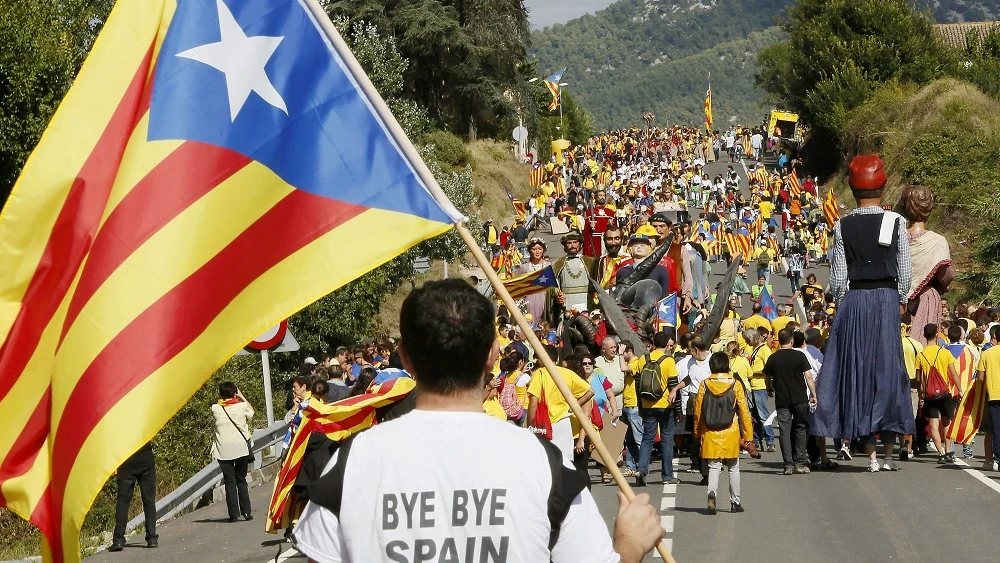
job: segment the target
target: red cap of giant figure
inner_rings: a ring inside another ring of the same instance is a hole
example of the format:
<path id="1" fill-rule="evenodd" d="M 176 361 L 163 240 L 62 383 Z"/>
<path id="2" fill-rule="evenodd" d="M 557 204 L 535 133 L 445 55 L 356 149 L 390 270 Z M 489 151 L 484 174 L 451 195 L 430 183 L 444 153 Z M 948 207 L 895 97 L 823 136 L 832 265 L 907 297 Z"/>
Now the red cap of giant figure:
<path id="1" fill-rule="evenodd" d="M 849 165 L 850 172 L 849 177 L 849 183 L 852 189 L 856 191 L 866 191 L 877 190 L 883 188 L 887 182 L 887 176 L 884 168 L 884 164 L 878 155 L 874 154 L 856 156 Z"/>

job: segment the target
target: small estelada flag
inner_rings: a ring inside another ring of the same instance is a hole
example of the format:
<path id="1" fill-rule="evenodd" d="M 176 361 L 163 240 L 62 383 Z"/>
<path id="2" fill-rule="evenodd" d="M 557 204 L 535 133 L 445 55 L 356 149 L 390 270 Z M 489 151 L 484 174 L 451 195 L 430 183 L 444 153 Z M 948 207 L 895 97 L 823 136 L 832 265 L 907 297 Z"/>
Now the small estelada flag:
<path id="1" fill-rule="evenodd" d="M 504 281 L 504 285 L 513 299 L 519 299 L 538 292 L 557 286 L 554 272 L 551 265 L 536 272 L 530 272 Z"/>

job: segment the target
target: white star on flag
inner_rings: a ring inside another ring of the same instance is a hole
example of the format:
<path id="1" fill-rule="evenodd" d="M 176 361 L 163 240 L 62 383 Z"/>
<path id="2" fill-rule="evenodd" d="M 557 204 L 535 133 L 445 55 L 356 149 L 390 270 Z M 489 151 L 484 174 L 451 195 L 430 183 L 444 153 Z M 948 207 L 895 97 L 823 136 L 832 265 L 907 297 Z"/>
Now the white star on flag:
<path id="1" fill-rule="evenodd" d="M 176 56 L 191 59 L 213 67 L 225 74 L 231 115 L 231 121 L 235 121 L 251 92 L 256 92 L 264 101 L 288 114 L 284 100 L 276 90 L 265 72 L 265 66 L 284 37 L 255 36 L 251 38 L 247 36 L 222 0 L 217 0 L 221 40 L 215 43 L 207 44 L 178 53 Z"/>
<path id="2" fill-rule="evenodd" d="M 548 279 L 547 275 L 543 275 L 538 278 L 537 277 L 536 283 L 541 284 L 545 284 L 549 282 L 549 277 Z"/>

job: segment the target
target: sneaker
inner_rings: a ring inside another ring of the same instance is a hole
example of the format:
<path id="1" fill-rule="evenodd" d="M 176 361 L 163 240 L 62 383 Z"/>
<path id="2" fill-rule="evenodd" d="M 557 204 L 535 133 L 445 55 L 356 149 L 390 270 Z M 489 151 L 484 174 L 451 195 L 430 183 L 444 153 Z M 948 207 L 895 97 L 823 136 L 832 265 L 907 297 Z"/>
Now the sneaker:
<path id="1" fill-rule="evenodd" d="M 892 459 L 887 459 L 882 466 L 882 470 L 889 471 L 897 471 L 900 469 Z"/>
<path id="2" fill-rule="evenodd" d="M 709 492 L 708 495 L 707 506 L 707 510 L 709 515 L 714 515 L 717 513 L 716 500 L 716 494 L 713 492 Z"/>
<path id="3" fill-rule="evenodd" d="M 998 462 L 994 461 L 984 461 L 981 467 L 982 470 L 987 471 L 998 471 Z"/>
<path id="4" fill-rule="evenodd" d="M 948 461 L 947 456 L 941 455 L 939 455 L 937 459 L 937 463 L 942 465 L 948 463 Z"/>
<path id="5" fill-rule="evenodd" d="M 794 473 L 794 468 L 790 466 L 788 466 L 783 469 L 782 475 L 793 475 Z"/>
<path id="6" fill-rule="evenodd" d="M 108 549 L 109 552 L 119 552 L 123 550 L 125 545 L 125 543 L 116 541 L 112 543 L 112 544 Z"/>
<path id="7" fill-rule="evenodd" d="M 838 451 L 836 458 L 838 460 L 844 460 L 844 452 L 842 448 L 840 451 Z"/>
<path id="8" fill-rule="evenodd" d="M 852 456 L 849 449 L 847 445 L 843 445 L 840 450 L 838 458 L 846 461 L 852 461 Z"/>
<path id="9" fill-rule="evenodd" d="M 645 487 L 646 483 L 645 476 L 640 472 L 635 472 L 635 487 Z"/>
<path id="10" fill-rule="evenodd" d="M 775 447 L 773 443 L 766 445 L 765 452 L 775 452 Z"/>
<path id="11" fill-rule="evenodd" d="M 669 484 L 676 485 L 681 483 L 681 479 L 675 477 L 674 478 L 666 479 L 663 480 L 663 484 Z"/>
<path id="12" fill-rule="evenodd" d="M 880 471 L 879 463 L 875 460 L 871 460 L 870 459 L 869 464 L 868 472 L 874 473 Z"/>
<path id="13" fill-rule="evenodd" d="M 818 464 L 820 470 L 827 470 L 831 471 L 836 470 L 839 466 L 839 464 L 831 460 L 827 459 L 822 461 Z"/>
<path id="14" fill-rule="evenodd" d="M 949 452 L 944 456 L 945 458 L 947 463 L 954 463 L 955 461 L 955 456 L 954 452 Z"/>
<path id="15" fill-rule="evenodd" d="M 731 509 L 731 513 L 740 513 L 745 512 L 745 510 L 740 503 L 732 503 Z"/>
<path id="16" fill-rule="evenodd" d="M 974 458 L 974 454 L 973 449 L 971 445 L 968 445 L 963 447 L 963 454 L 964 458 L 968 459 L 972 459 Z"/>
<path id="17" fill-rule="evenodd" d="M 798 466 L 794 468 L 793 473 L 796 474 L 809 474 L 811 471 L 808 466 Z"/>
<path id="18" fill-rule="evenodd" d="M 157 548 L 158 546 L 158 537 L 156 538 L 150 538 L 146 540 L 147 542 L 147 548 Z"/>
<path id="19" fill-rule="evenodd" d="M 899 456 L 900 461 L 908 461 L 910 457 L 910 453 L 908 450 L 904 449 L 900 451 Z"/>

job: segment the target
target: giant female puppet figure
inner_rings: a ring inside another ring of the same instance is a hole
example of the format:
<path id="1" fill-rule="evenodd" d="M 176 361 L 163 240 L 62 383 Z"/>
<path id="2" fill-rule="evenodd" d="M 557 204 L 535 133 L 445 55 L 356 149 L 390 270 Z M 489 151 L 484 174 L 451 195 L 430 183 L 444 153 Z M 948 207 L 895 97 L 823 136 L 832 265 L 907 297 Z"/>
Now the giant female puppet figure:
<path id="1" fill-rule="evenodd" d="M 897 209 L 909 220 L 908 233 L 913 267 L 908 309 L 912 316 L 911 337 L 926 346 L 927 342 L 923 336 L 923 328 L 928 323 L 941 324 L 941 294 L 946 292 L 954 276 L 949 244 L 943 236 L 933 231 L 926 230 L 925 224 L 934 206 L 934 195 L 927 186 L 911 185 L 903 189 Z"/>
<path id="2" fill-rule="evenodd" d="M 881 159 L 875 154 L 855 157 L 850 164 L 849 183 L 858 207 L 834 226 L 834 245 L 829 288 L 839 305 L 827 344 L 823 365 L 816 383 L 817 407 L 810 419 L 810 434 L 835 438 L 864 438 L 869 460 L 869 471 L 892 470 L 896 468 L 891 456 L 896 433 L 913 434 L 916 428 L 910 398 L 910 385 L 904 362 L 902 344 L 899 334 L 901 314 L 910 296 L 911 260 L 905 219 L 895 212 L 882 210 L 881 198 L 887 179 Z M 880 434 L 885 448 L 885 464 L 880 466 L 876 459 L 875 434 Z"/>

